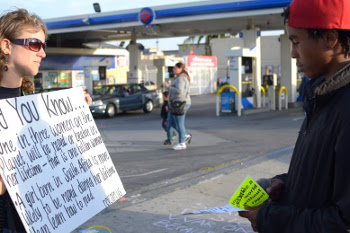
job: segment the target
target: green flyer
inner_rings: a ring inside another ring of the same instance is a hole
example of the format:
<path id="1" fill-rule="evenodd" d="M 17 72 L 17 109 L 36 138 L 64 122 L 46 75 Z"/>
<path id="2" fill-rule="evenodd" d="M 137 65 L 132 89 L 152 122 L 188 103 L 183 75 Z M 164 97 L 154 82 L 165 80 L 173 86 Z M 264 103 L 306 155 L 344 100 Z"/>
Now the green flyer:
<path id="1" fill-rule="evenodd" d="M 253 179 L 248 176 L 246 178 L 233 195 L 230 200 L 230 204 L 236 208 L 245 209 L 245 206 L 251 207 L 255 207 L 260 205 L 262 203 L 267 200 L 269 196 Z"/>

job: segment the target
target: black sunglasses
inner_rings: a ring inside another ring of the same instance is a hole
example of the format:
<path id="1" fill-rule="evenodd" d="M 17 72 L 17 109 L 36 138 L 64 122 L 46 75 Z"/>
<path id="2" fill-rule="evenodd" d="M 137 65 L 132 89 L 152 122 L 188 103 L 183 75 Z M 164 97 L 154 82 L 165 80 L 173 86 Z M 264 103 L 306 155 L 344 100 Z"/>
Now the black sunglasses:
<path id="1" fill-rule="evenodd" d="M 16 39 L 12 41 L 11 42 L 17 45 L 21 45 L 26 47 L 28 49 L 35 52 L 39 52 L 42 47 L 45 52 L 46 50 L 46 42 L 43 43 L 41 40 L 34 38 L 29 38 L 27 39 Z"/>

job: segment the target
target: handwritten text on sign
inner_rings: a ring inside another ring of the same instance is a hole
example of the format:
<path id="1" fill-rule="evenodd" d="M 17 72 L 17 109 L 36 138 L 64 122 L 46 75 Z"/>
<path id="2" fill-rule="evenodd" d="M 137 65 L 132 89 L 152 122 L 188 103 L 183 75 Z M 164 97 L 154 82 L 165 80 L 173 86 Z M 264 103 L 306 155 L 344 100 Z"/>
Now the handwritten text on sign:
<path id="1" fill-rule="evenodd" d="M 101 136 L 92 117 L 81 87 L 66 90 L 4 100 L 0 100 L 0 151 L 1 175 L 25 227 L 28 232 L 70 232 L 124 195 L 125 191 Z"/>

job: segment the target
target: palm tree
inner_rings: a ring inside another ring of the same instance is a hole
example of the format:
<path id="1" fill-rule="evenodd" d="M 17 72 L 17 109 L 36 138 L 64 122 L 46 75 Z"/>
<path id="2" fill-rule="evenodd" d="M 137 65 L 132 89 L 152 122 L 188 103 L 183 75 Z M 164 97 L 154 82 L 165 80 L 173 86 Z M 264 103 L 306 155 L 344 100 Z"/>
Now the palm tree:
<path id="1" fill-rule="evenodd" d="M 211 42 L 212 39 L 217 38 L 228 38 L 232 36 L 231 34 L 225 33 L 227 34 L 222 34 L 206 35 L 194 36 L 190 36 L 184 40 L 184 41 L 181 47 L 182 47 L 183 50 L 187 50 L 189 47 L 190 46 L 196 43 L 197 47 L 199 46 L 203 38 L 205 38 L 205 55 L 210 56 L 212 55 Z"/>

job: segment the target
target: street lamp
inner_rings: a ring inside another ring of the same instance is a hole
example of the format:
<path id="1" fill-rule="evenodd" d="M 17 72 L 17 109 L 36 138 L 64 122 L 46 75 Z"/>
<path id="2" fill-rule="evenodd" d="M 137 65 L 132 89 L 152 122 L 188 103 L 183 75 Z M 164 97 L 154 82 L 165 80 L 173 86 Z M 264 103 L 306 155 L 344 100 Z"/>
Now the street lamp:
<path id="1" fill-rule="evenodd" d="M 93 6 L 96 13 L 100 13 L 101 11 L 101 9 L 99 3 L 93 3 Z"/>

